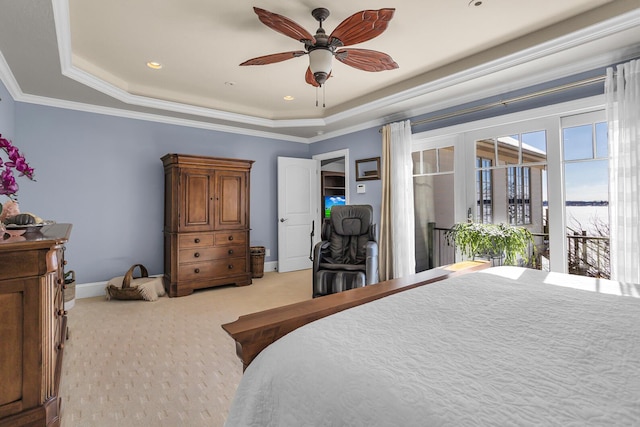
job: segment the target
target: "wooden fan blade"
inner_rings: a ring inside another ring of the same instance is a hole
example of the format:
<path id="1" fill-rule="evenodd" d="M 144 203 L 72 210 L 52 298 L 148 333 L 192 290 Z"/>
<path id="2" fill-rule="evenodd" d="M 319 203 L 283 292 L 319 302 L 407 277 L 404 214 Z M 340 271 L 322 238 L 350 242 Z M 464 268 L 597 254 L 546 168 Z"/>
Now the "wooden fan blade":
<path id="1" fill-rule="evenodd" d="M 267 55 L 250 59 L 238 65 L 241 66 L 256 65 L 263 65 L 275 63 L 287 60 L 296 57 L 302 56 L 307 53 L 304 51 L 288 51 L 290 52 L 285 52 Z"/>
<path id="2" fill-rule="evenodd" d="M 310 67 L 308 67 L 306 72 L 305 75 L 305 81 L 309 84 L 315 87 L 319 87 L 318 83 L 316 82 L 313 74 L 311 71 Z"/>
<path id="3" fill-rule="evenodd" d="M 310 67 L 308 67 L 306 72 L 305 75 L 305 81 L 309 84 L 315 87 L 319 87 L 318 83 L 316 81 L 312 72 L 311 71 Z M 331 72 L 330 72 L 327 78 L 327 81 L 331 76 Z"/>
<path id="4" fill-rule="evenodd" d="M 310 33 L 298 24 L 286 17 L 260 8 L 254 7 L 254 11 L 258 16 L 260 21 L 269 27 L 280 33 L 304 43 L 308 42 L 315 45 L 316 40 Z"/>
<path id="5" fill-rule="evenodd" d="M 336 59 L 345 64 L 358 69 L 366 71 L 375 72 L 394 69 L 398 68 L 398 64 L 388 55 L 382 52 L 364 49 L 341 49 L 335 53 Z"/>
<path id="6" fill-rule="evenodd" d="M 331 44 L 333 39 L 337 39 L 341 41 L 343 46 L 352 45 L 366 41 L 376 37 L 386 30 L 389 22 L 393 17 L 395 10 L 394 8 L 388 8 L 377 10 L 364 10 L 356 13 L 343 21 L 331 34 L 329 38 L 329 44 Z"/>

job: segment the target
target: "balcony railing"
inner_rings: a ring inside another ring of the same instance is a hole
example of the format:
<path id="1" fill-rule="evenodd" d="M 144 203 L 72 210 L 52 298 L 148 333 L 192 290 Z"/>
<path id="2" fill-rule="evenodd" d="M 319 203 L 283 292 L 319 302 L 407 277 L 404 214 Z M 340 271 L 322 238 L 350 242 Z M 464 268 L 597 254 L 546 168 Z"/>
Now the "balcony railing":
<path id="1" fill-rule="evenodd" d="M 572 274 L 602 278 L 610 278 L 609 238 L 601 236 L 588 236 L 585 231 L 567 234 L 567 249 L 568 271 Z M 430 252 L 430 266 L 437 267 L 454 263 L 456 251 L 455 246 L 448 243 L 444 233 L 450 229 L 437 227 L 433 223 L 429 223 L 428 227 L 430 239 L 433 248 Z M 529 261 L 526 266 L 538 269 L 547 269 L 549 257 L 548 242 L 548 234 L 540 233 L 533 233 L 535 243 L 531 248 L 529 255 Z"/>
<path id="2" fill-rule="evenodd" d="M 585 230 L 581 232 L 576 232 L 572 235 L 567 235 L 568 241 L 568 260 L 569 272 L 573 274 L 602 278 L 610 278 L 610 240 L 608 237 L 596 236 L 588 236 Z"/>

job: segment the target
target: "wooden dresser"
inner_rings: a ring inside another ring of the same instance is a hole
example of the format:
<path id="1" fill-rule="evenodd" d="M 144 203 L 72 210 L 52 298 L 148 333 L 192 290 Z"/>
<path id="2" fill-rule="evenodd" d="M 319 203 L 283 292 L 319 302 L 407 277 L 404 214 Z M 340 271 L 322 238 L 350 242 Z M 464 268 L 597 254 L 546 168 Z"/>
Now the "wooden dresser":
<path id="1" fill-rule="evenodd" d="M 71 224 L 53 224 L 11 239 L 0 239 L 0 426 L 60 426 L 60 409 L 59 386 L 67 318 L 64 309 L 63 244 L 68 241 L 71 229 Z"/>
<path id="2" fill-rule="evenodd" d="M 166 291 L 171 297 L 189 295 L 195 289 L 228 284 L 241 286 L 251 284 L 249 221 L 249 207 L 250 171 L 253 161 L 177 154 L 168 154 L 162 157 L 165 173 L 164 252 L 164 278 Z"/>

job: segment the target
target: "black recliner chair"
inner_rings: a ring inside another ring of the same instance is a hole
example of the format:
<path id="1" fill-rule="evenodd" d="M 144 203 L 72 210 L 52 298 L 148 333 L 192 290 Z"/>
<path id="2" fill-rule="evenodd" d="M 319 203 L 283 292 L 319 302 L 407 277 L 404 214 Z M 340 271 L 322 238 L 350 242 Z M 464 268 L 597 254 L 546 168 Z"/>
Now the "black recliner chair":
<path id="1" fill-rule="evenodd" d="M 376 283 L 378 282 L 378 247 L 376 239 L 376 227 L 373 221 L 373 208 L 369 205 L 348 205 L 344 206 L 332 206 L 330 220 L 322 225 L 322 241 L 316 244 L 314 248 L 313 267 L 313 298 Z"/>

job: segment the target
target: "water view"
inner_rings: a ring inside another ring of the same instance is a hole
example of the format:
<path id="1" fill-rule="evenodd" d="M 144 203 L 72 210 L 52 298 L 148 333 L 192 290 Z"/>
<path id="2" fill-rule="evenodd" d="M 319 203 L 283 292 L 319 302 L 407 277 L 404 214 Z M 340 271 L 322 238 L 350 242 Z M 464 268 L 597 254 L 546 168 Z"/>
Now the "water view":
<path id="1" fill-rule="evenodd" d="M 597 225 L 608 225 L 608 205 L 599 205 L 595 206 L 591 205 L 570 205 L 565 207 L 567 222 L 567 227 L 576 230 L 586 230 L 589 236 L 598 235 Z"/>

